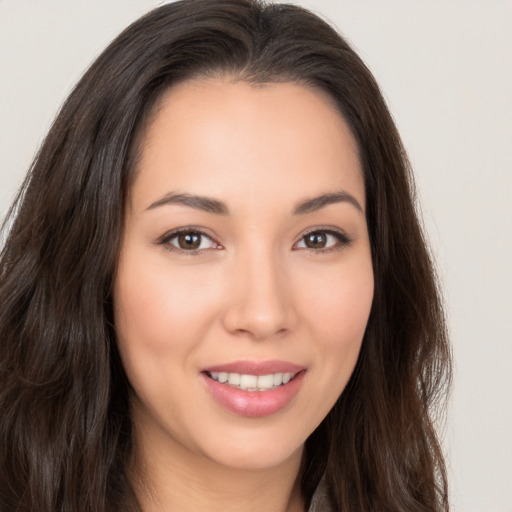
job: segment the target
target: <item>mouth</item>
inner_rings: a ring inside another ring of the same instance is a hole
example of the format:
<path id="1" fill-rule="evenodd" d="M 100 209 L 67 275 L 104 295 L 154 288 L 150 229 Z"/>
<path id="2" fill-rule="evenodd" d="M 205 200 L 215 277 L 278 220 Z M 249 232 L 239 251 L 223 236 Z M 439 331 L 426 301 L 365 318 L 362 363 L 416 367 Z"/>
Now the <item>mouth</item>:
<path id="1" fill-rule="evenodd" d="M 239 361 L 237 362 L 206 368 L 201 371 L 201 377 L 210 395 L 217 404 L 233 413 L 240 416 L 253 417 L 262 417 L 271 415 L 288 408 L 299 393 L 303 383 L 307 368 L 287 362 L 279 361 L 254 362 L 248 361 Z"/>
<path id="2" fill-rule="evenodd" d="M 284 372 L 271 373 L 264 375 L 242 374 L 238 373 L 210 371 L 212 372 L 205 372 L 209 378 L 222 384 L 226 384 L 231 387 L 245 391 L 253 392 L 257 391 L 264 392 L 272 390 L 284 385 L 292 380 L 298 373 Z"/>

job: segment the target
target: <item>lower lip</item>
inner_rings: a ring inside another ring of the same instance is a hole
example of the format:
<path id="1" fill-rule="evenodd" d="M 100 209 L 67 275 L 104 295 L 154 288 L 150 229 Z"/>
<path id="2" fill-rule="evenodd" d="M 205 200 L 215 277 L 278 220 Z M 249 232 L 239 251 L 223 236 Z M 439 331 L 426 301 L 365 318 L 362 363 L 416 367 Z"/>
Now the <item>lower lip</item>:
<path id="1" fill-rule="evenodd" d="M 302 383 L 305 371 L 301 371 L 289 382 L 278 387 L 267 391 L 245 391 L 219 382 L 212 379 L 203 373 L 201 375 L 206 385 L 209 392 L 218 403 L 230 411 L 238 415 L 248 417 L 262 417 L 274 414 L 284 409 L 293 399 L 297 395 Z"/>

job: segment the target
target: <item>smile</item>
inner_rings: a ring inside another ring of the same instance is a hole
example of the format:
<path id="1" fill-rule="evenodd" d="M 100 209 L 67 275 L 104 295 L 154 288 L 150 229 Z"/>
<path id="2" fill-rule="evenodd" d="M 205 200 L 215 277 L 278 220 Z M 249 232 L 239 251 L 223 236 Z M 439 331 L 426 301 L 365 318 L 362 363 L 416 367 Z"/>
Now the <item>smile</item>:
<path id="1" fill-rule="evenodd" d="M 272 415 L 288 408 L 293 402 L 299 393 L 303 383 L 307 368 L 303 366 L 284 361 L 238 361 L 204 368 L 200 373 L 200 377 L 214 402 L 230 412 L 240 416 L 257 418 Z"/>
<path id="2" fill-rule="evenodd" d="M 241 374 L 237 373 L 219 372 L 208 372 L 207 375 L 212 379 L 222 384 L 226 384 L 232 387 L 246 391 L 252 392 L 255 391 L 268 391 L 288 383 L 296 375 L 287 371 L 286 373 L 281 372 L 264 375 Z"/>

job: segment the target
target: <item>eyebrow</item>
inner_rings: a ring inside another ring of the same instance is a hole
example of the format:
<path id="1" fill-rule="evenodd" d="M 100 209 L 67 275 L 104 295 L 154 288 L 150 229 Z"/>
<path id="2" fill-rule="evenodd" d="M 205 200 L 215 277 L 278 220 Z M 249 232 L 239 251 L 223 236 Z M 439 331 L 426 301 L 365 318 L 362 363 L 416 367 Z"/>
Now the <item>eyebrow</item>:
<path id="1" fill-rule="evenodd" d="M 222 202 L 215 199 L 202 196 L 170 192 L 150 205 L 146 210 L 151 210 L 163 205 L 178 204 L 211 213 L 222 215 L 228 215 L 228 207 Z"/>
<path id="2" fill-rule="evenodd" d="M 344 191 L 340 191 L 333 193 L 327 193 L 299 203 L 296 206 L 293 211 L 294 215 L 300 215 L 314 212 L 326 206 L 333 204 L 346 202 L 354 206 L 359 211 L 363 214 L 363 209 L 361 205 L 354 196 Z"/>
<path id="3" fill-rule="evenodd" d="M 150 205 L 146 210 L 151 210 L 164 205 L 177 204 L 189 207 L 210 213 L 222 215 L 229 215 L 229 210 L 225 203 L 215 199 L 203 196 L 180 193 L 170 192 Z M 352 205 L 363 214 L 363 209 L 355 197 L 344 191 L 340 191 L 333 193 L 327 193 L 298 203 L 293 210 L 293 215 L 301 215 L 317 211 L 324 207 L 333 204 L 346 202 Z"/>

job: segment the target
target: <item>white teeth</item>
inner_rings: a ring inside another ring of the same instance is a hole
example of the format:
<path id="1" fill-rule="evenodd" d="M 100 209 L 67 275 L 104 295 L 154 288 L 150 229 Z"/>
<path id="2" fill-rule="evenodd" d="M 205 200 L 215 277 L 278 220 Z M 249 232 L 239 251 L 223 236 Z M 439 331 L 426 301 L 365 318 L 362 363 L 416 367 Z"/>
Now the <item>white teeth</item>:
<path id="1" fill-rule="evenodd" d="M 273 375 L 271 374 L 269 375 L 259 376 L 257 380 L 257 387 L 261 389 L 270 389 L 274 386 L 273 381 Z"/>
<path id="2" fill-rule="evenodd" d="M 240 375 L 240 382 L 239 384 L 240 388 L 246 390 L 252 388 L 257 388 L 257 383 L 258 377 L 254 375 L 247 375 L 243 374 L 245 375 Z"/>
<path id="3" fill-rule="evenodd" d="M 239 374 L 233 373 L 229 373 L 228 376 L 228 381 L 229 385 L 236 386 L 240 385 L 241 376 Z"/>
<path id="4" fill-rule="evenodd" d="M 278 386 L 282 384 L 283 380 L 283 373 L 277 373 L 273 375 L 273 384 L 274 386 Z"/>
<path id="5" fill-rule="evenodd" d="M 266 391 L 287 383 L 294 377 L 294 373 L 279 373 L 263 375 L 259 376 L 247 374 L 243 374 L 222 372 L 210 372 L 209 374 L 212 379 L 222 383 L 226 383 L 231 386 L 248 391 Z"/>

